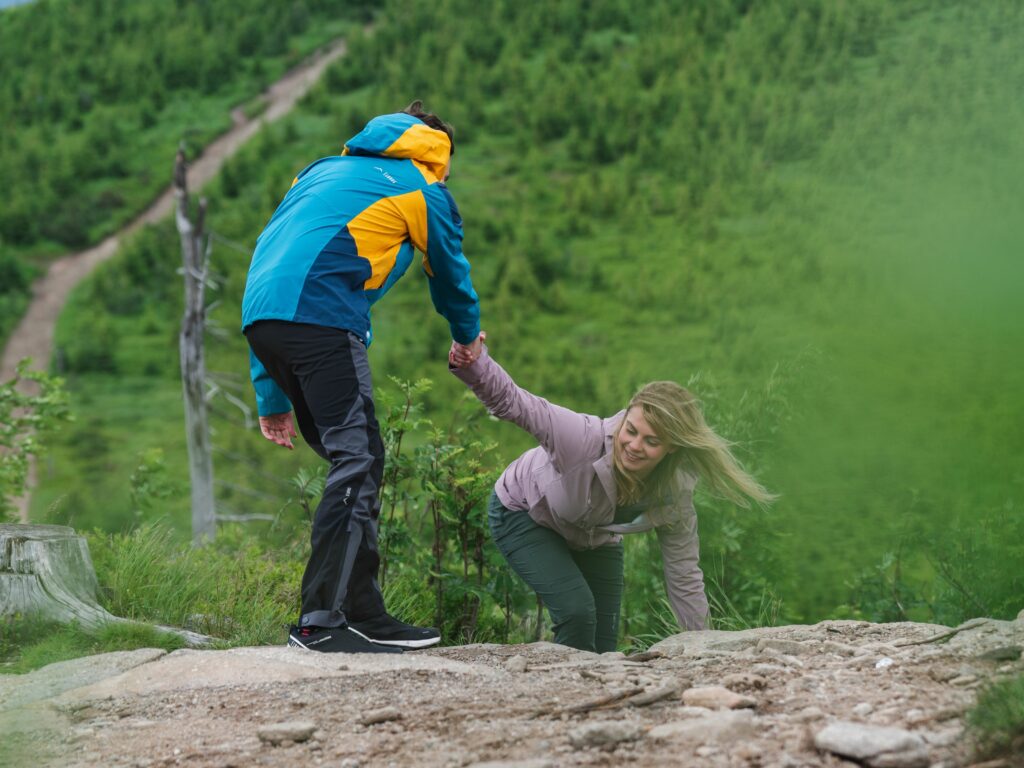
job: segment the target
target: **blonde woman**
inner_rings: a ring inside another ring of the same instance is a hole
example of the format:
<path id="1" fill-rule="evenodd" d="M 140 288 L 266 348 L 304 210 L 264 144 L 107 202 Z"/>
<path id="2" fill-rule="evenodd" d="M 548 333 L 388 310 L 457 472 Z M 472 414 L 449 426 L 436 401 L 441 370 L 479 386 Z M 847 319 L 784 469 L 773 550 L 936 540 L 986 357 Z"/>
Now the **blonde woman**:
<path id="1" fill-rule="evenodd" d="M 727 443 L 706 424 L 695 396 L 674 382 L 653 382 L 640 389 L 624 410 L 608 418 L 581 414 L 553 404 L 517 386 L 508 373 L 489 356 L 486 346 L 457 349 L 453 344 L 449 366 L 494 416 L 521 426 L 541 443 L 512 462 L 498 479 L 489 503 L 488 520 L 496 544 L 511 566 L 542 599 L 548 609 L 557 643 L 601 653 L 616 648 L 623 580 L 623 550 L 621 535 L 654 530 L 659 538 L 668 599 L 681 625 L 688 630 L 705 629 L 709 609 L 699 562 L 697 519 L 691 495 L 699 478 L 714 492 L 744 506 L 774 498 L 736 462 Z"/>

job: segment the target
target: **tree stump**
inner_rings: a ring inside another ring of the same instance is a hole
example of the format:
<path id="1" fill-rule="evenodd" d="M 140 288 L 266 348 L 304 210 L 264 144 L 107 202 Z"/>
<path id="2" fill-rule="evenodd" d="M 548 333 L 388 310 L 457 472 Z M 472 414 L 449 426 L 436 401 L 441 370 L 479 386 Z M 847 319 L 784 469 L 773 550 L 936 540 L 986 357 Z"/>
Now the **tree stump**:
<path id="1" fill-rule="evenodd" d="M 85 539 L 69 527 L 52 525 L 26 525 L 0 524 L 0 619 L 18 614 L 61 623 L 75 622 L 85 630 L 93 630 L 112 622 L 125 623 L 129 620 L 114 616 L 101 607 L 97 602 L 98 582 Z M 213 639 L 190 631 L 158 626 L 160 630 L 180 635 L 191 645 L 206 645 Z"/>

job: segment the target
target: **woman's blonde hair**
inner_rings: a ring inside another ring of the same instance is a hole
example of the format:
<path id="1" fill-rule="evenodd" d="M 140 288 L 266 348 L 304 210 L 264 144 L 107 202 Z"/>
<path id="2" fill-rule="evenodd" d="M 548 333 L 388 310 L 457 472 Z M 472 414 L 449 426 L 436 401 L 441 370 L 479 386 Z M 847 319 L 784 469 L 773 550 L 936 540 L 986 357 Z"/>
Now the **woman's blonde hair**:
<path id="1" fill-rule="evenodd" d="M 685 388 L 672 381 L 656 381 L 643 386 L 631 400 L 626 410 L 639 408 L 645 420 L 670 451 L 649 476 L 643 478 L 625 468 L 622 461 L 617 429 L 613 454 L 619 506 L 634 503 L 644 499 L 656 500 L 672 496 L 677 469 L 683 467 L 698 474 L 708 485 L 713 493 L 744 507 L 750 507 L 750 499 L 764 504 L 777 498 L 743 469 L 730 450 L 732 444 L 714 432 L 705 420 L 696 397 Z"/>

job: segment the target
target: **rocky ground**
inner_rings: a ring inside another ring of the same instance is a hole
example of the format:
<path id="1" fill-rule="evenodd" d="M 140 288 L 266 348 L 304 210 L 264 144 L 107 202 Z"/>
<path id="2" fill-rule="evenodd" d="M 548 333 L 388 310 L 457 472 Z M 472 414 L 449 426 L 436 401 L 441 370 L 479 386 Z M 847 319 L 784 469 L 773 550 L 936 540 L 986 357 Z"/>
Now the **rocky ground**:
<path id="1" fill-rule="evenodd" d="M 59 663 L 25 676 L 0 678 L 0 764 L 43 766 L 333 766 L 348 768 L 379 766 L 653 766 L 669 765 L 797 768 L 801 766 L 963 766 L 971 763 L 971 746 L 964 732 L 964 714 L 987 679 L 1024 672 L 1024 611 L 1015 623 L 980 619 L 953 629 L 923 623 L 876 624 L 843 621 L 732 632 L 693 632 L 670 637 L 640 656 L 584 653 L 546 643 L 515 646 L 475 645 L 410 652 L 399 656 L 318 654 L 279 647 L 245 648 L 223 651 L 126 651 Z"/>

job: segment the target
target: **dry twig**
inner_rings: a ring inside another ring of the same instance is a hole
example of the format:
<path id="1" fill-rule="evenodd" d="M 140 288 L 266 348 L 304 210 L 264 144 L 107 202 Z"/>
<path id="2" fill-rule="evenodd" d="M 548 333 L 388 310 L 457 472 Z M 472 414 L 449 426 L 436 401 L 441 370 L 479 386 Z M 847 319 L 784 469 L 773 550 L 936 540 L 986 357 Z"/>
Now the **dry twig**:
<path id="1" fill-rule="evenodd" d="M 547 707 L 536 710 L 527 719 L 534 719 L 548 715 L 560 716 L 564 714 L 578 714 L 613 705 L 644 692 L 646 688 L 640 687 L 635 687 L 579 704 L 563 708 Z"/>
<path id="2" fill-rule="evenodd" d="M 965 624 L 946 632 L 938 634 L 922 640 L 910 641 L 904 641 L 893 643 L 897 647 L 904 647 L 927 644 L 950 638 L 964 631 L 970 630 L 986 624 L 989 620 L 986 618 Z"/>

